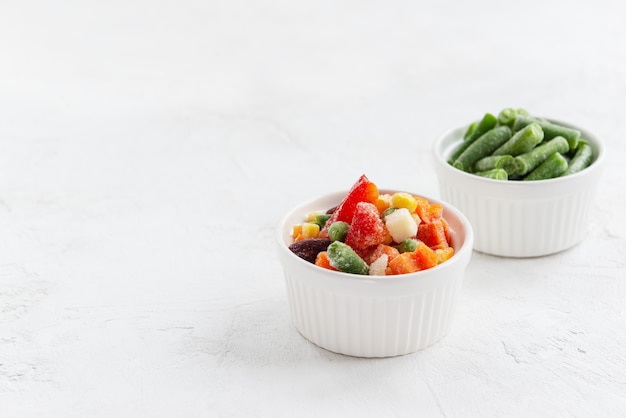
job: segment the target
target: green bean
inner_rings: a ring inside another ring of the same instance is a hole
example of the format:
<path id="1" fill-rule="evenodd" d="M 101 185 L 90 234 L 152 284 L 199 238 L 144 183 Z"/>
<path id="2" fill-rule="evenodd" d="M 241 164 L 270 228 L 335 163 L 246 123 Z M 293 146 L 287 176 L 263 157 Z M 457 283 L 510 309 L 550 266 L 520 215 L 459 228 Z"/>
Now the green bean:
<path id="1" fill-rule="evenodd" d="M 478 123 L 475 129 L 471 133 L 465 140 L 472 142 L 477 139 L 488 131 L 495 127 L 497 123 L 497 117 L 490 113 L 486 113 L 483 117 Z"/>
<path id="2" fill-rule="evenodd" d="M 590 165 L 593 155 L 593 151 L 591 147 L 587 143 L 581 142 L 577 148 L 575 155 L 572 158 L 566 171 L 562 174 L 563 176 L 573 174 L 582 170 Z"/>
<path id="3" fill-rule="evenodd" d="M 332 266 L 343 272 L 357 274 L 367 275 L 369 272 L 369 268 L 365 261 L 348 245 L 340 241 L 333 241 L 328 247 L 327 252 L 329 260 Z"/>
<path id="4" fill-rule="evenodd" d="M 328 233 L 328 238 L 332 241 L 344 241 L 350 226 L 347 222 L 340 221 L 336 221 L 329 226 Z"/>
<path id="5" fill-rule="evenodd" d="M 494 169 L 483 171 L 475 172 L 476 175 L 487 178 L 498 180 L 508 180 L 508 176 L 507 172 L 503 169 L 498 168 L 494 168 Z"/>
<path id="6" fill-rule="evenodd" d="M 464 140 L 453 152 L 450 156 L 447 162 L 452 165 L 456 160 L 472 143 L 466 140 Z"/>
<path id="7" fill-rule="evenodd" d="M 565 158 L 560 153 L 556 152 L 552 154 L 544 161 L 524 178 L 524 181 L 531 181 L 549 179 L 561 176 L 568 168 L 568 164 Z"/>
<path id="8" fill-rule="evenodd" d="M 562 137 L 558 136 L 543 144 L 536 147 L 532 150 L 526 153 L 516 156 L 515 159 L 517 167 L 516 173 L 523 176 L 533 170 L 549 157 L 551 155 L 556 152 L 564 154 L 569 150 L 569 146 L 567 140 Z"/>
<path id="9" fill-rule="evenodd" d="M 530 151 L 543 140 L 544 134 L 542 129 L 538 123 L 531 123 L 515 133 L 510 139 L 492 153 L 492 155 L 509 155 L 516 156 Z"/>
<path id="10" fill-rule="evenodd" d="M 492 155 L 483 158 L 476 162 L 474 166 L 474 171 L 478 172 L 491 170 L 496 168 L 505 170 L 509 176 L 515 173 L 517 169 L 517 165 L 515 159 L 512 155 Z"/>
<path id="11" fill-rule="evenodd" d="M 538 123 L 544 132 L 544 139 L 549 140 L 557 136 L 563 136 L 568 142 L 570 149 L 575 149 L 582 133 L 578 130 L 537 118 L 523 115 L 518 115 L 512 129 L 517 131 L 532 123 Z"/>
<path id="12" fill-rule="evenodd" d="M 454 152 L 453 152 L 448 161 L 451 164 L 474 142 L 484 134 L 492 129 L 496 126 L 497 122 L 497 118 L 490 113 L 486 113 L 482 119 L 478 123 L 477 121 L 476 127 L 472 129 L 470 125 L 464 136 L 464 140 Z"/>
<path id="13" fill-rule="evenodd" d="M 507 126 L 499 126 L 490 130 L 477 139 L 459 155 L 453 163 L 454 167 L 464 171 L 470 171 L 475 162 L 476 162 L 482 158 L 489 155 L 509 139 L 512 135 L 511 129 Z"/>
<path id="14" fill-rule="evenodd" d="M 474 132 L 478 125 L 478 121 L 473 121 L 468 127 L 463 137 L 464 141 L 465 140 Z"/>
<path id="15" fill-rule="evenodd" d="M 498 115 L 498 123 L 501 125 L 506 125 L 512 127 L 518 115 L 522 115 L 526 116 L 530 114 L 526 110 L 522 109 L 517 109 L 517 110 L 510 108 L 504 108 Z"/>

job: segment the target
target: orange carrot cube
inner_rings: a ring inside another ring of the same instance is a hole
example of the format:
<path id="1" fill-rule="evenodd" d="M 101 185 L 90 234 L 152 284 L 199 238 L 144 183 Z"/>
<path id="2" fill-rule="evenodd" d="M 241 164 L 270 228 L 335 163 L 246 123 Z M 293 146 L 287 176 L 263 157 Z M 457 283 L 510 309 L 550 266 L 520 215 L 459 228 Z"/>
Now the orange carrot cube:
<path id="1" fill-rule="evenodd" d="M 415 210 L 415 212 L 424 222 L 428 217 L 428 208 L 430 204 L 429 204 L 428 200 L 422 197 L 418 196 L 414 196 L 417 202 L 417 206 Z"/>
<path id="2" fill-rule="evenodd" d="M 415 252 L 408 253 L 412 255 L 419 270 L 424 270 L 428 269 L 437 265 L 437 256 L 434 250 L 430 248 L 422 242 L 418 242 Z"/>
<path id="3" fill-rule="evenodd" d="M 443 213 L 443 206 L 439 204 L 433 204 L 429 203 L 427 199 L 423 198 L 418 198 L 418 203 L 417 207 L 415 211 L 420 217 L 423 222 L 430 222 L 435 219 L 441 218 Z"/>
<path id="4" fill-rule="evenodd" d="M 442 225 L 443 223 L 444 233 L 445 237 L 448 244 L 450 247 L 452 244 L 451 231 L 448 223 L 445 218 L 442 217 L 441 219 Z"/>
<path id="5" fill-rule="evenodd" d="M 412 252 L 406 252 L 400 254 L 393 259 L 389 261 L 389 268 L 394 275 L 412 273 L 418 271 L 420 269 L 414 256 Z"/>
<path id="6" fill-rule="evenodd" d="M 430 222 L 422 222 L 418 227 L 418 231 L 417 238 L 432 249 L 441 249 L 449 247 L 446 237 L 444 226 L 441 219 L 435 219 Z"/>
<path id="7" fill-rule="evenodd" d="M 370 264 L 377 259 L 382 255 L 387 255 L 390 262 L 392 260 L 401 253 L 397 249 L 388 245 L 380 244 L 374 249 L 375 250 L 366 256 L 365 261 Z"/>
<path id="8" fill-rule="evenodd" d="M 319 253 L 318 254 L 315 261 L 315 265 L 324 268 L 331 270 L 337 271 L 337 269 L 331 265 L 326 251 L 323 251 Z"/>

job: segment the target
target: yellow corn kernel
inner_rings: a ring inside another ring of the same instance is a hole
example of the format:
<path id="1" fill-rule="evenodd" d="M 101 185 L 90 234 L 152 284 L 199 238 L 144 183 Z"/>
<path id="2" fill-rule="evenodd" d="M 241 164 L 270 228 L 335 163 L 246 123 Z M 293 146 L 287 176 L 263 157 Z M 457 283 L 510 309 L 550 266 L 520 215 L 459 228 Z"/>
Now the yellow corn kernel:
<path id="1" fill-rule="evenodd" d="M 381 214 L 387 209 L 391 206 L 391 195 L 389 194 L 380 194 L 378 197 L 376 203 L 375 201 L 375 205 L 377 208 L 379 213 Z"/>
<path id="2" fill-rule="evenodd" d="M 435 250 L 435 254 L 437 259 L 437 263 L 440 264 L 446 261 L 452 257 L 454 253 L 454 251 L 453 247 L 448 247 L 444 249 L 437 249 Z"/>
<path id="3" fill-rule="evenodd" d="M 319 236 L 320 228 L 318 224 L 306 222 L 302 224 L 302 236 L 306 239 L 312 238 L 316 238 Z"/>
<path id="4" fill-rule="evenodd" d="M 305 220 L 307 222 L 314 222 L 317 220 L 316 216 L 324 214 L 321 212 L 312 212 L 308 214 Z"/>
<path id="5" fill-rule="evenodd" d="M 409 210 L 409 212 L 414 212 L 417 206 L 417 201 L 411 194 L 402 192 L 397 192 L 392 196 L 391 201 L 392 206 L 398 208 L 405 208 Z"/>

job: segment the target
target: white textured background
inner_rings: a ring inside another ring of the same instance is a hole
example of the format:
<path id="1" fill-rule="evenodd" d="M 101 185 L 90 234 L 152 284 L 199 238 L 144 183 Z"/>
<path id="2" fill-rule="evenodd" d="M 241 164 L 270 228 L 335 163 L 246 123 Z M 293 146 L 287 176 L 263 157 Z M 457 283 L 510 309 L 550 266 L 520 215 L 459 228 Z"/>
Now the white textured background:
<path id="1" fill-rule="evenodd" d="M 428 2 L 422 1 L 159 1 L 57 2 L 2 0 L 0 6 L 0 417 L 208 417 L 381 416 L 386 417 L 623 416 L 626 412 L 626 207 L 624 166 L 626 123 L 626 12 L 621 1 Z M 455 327 L 442 342 L 413 355 L 376 361 L 327 353 L 302 339 L 290 322 L 281 268 L 274 253 L 274 231 L 279 218 L 297 202 L 329 190 L 346 189 L 364 172 L 379 185 L 439 196 L 430 155 L 431 142 L 444 130 L 509 106 L 582 125 L 606 141 L 609 154 L 588 238 L 574 249 L 549 257 L 525 260 L 503 259 L 475 253 L 468 269 Z"/>

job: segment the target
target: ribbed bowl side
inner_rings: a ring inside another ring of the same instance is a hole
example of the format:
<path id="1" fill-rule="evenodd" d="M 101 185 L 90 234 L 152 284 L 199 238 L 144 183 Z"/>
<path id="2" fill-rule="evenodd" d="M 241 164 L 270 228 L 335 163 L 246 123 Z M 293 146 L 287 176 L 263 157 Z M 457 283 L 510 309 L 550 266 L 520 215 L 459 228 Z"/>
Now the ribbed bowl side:
<path id="1" fill-rule="evenodd" d="M 464 213 L 472 225 L 475 235 L 474 250 L 494 255 L 513 257 L 530 257 L 551 254 L 564 250 L 580 242 L 587 233 L 591 209 L 595 196 L 595 188 L 578 189 L 576 193 L 543 200 L 508 200 L 486 196 L 481 196 L 441 183 L 440 188 L 442 198 L 455 206 Z"/>
<path id="2" fill-rule="evenodd" d="M 321 287 L 312 287 L 285 272 L 286 287 L 293 321 L 299 332 L 306 338 L 317 345 L 332 352 L 361 357 L 386 357 L 406 354 L 420 350 L 438 341 L 448 333 L 452 324 L 462 283 L 462 276 L 453 280 L 446 280 L 442 285 L 423 293 L 392 297 L 358 296 L 336 293 Z"/>

